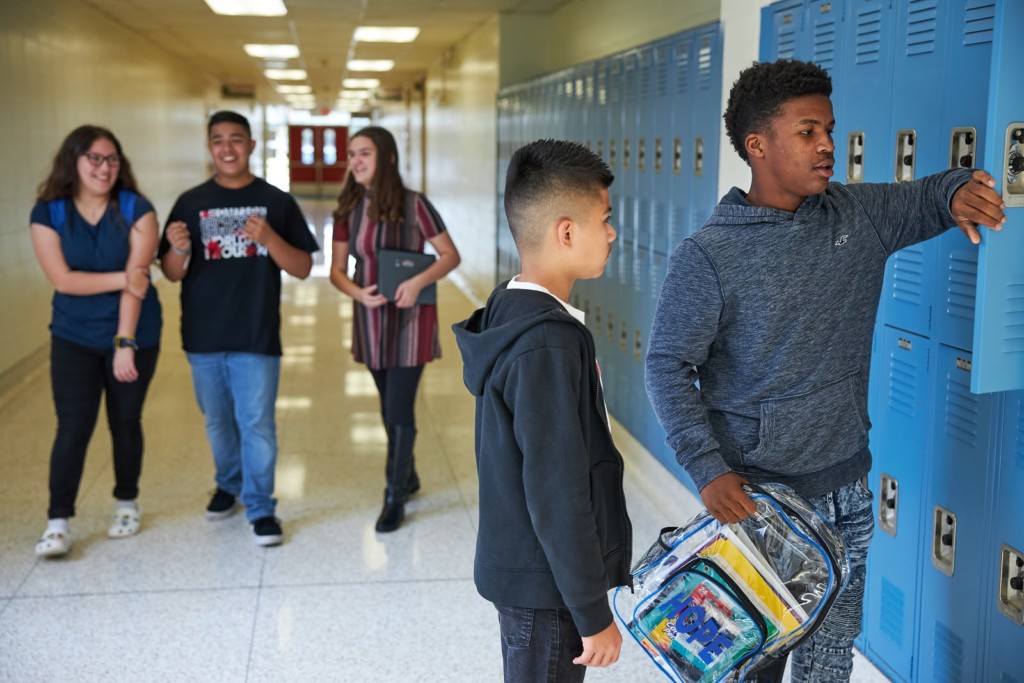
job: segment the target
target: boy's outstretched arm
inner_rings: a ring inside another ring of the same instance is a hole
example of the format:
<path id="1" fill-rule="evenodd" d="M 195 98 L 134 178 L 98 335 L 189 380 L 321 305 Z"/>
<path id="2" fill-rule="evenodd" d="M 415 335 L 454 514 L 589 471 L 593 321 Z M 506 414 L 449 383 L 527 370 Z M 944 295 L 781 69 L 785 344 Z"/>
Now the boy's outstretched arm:
<path id="1" fill-rule="evenodd" d="M 592 667 L 605 667 L 617 662 L 620 654 L 622 638 L 619 630 L 614 620 L 602 631 L 592 636 L 582 638 L 583 648 L 581 655 L 573 659 L 574 664 Z"/>

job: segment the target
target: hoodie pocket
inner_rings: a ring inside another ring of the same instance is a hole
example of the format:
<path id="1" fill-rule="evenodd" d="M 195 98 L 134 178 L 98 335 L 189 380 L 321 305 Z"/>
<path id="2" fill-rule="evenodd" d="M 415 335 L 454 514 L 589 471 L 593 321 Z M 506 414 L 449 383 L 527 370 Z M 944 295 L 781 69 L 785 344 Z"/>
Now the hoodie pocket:
<path id="1" fill-rule="evenodd" d="M 865 403 L 859 373 L 854 373 L 804 394 L 763 400 L 760 404 L 759 446 L 743 456 L 744 465 L 782 474 L 804 474 L 819 471 L 851 457 L 867 446 L 869 423 L 865 411 Z"/>

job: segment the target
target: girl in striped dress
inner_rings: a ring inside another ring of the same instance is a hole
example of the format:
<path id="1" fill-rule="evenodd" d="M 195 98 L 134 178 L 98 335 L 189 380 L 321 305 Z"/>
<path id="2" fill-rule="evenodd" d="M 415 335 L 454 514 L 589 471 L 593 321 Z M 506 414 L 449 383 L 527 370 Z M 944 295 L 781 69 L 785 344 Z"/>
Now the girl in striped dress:
<path id="1" fill-rule="evenodd" d="M 392 134 L 383 128 L 373 126 L 362 129 L 348 140 L 349 169 L 335 213 L 330 280 L 338 290 L 354 299 L 352 352 L 356 361 L 366 364 L 378 389 L 388 442 L 384 504 L 375 529 L 380 532 L 391 532 L 402 524 L 406 497 L 420 488 L 413 453 L 416 430 L 414 402 L 424 365 L 441 355 L 436 304 L 418 302 L 422 290 L 442 278 L 460 264 L 460 256 L 436 210 L 424 195 L 405 189 L 399 172 L 397 147 Z M 379 252 L 383 249 L 422 253 L 428 241 L 439 256 L 429 267 L 398 284 L 391 301 L 378 290 Z M 355 256 L 355 272 L 348 275 L 349 255 Z"/>

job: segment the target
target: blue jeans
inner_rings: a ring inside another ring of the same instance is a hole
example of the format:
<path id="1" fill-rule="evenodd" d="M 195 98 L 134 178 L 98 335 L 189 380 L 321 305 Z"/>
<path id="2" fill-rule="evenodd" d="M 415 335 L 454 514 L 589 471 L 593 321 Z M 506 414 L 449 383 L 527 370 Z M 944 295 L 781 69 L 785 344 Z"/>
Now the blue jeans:
<path id="1" fill-rule="evenodd" d="M 541 609 L 503 606 L 495 605 L 499 615 L 505 683 L 582 683 L 587 667 L 571 663 L 573 659 L 583 653 L 582 640 L 567 608 Z"/>
<path id="2" fill-rule="evenodd" d="M 198 405 L 205 418 L 206 429 L 216 468 L 216 483 L 219 488 L 240 498 L 250 521 L 274 515 L 276 502 L 273 496 L 277 451 L 275 413 L 280 367 L 280 357 L 252 353 L 223 352 L 219 353 L 188 353 Z"/>
<path id="3" fill-rule="evenodd" d="M 851 562 L 851 574 L 847 587 L 837 598 L 819 629 L 806 641 L 790 654 L 792 683 L 836 683 L 850 680 L 853 666 L 852 659 L 853 640 L 860 634 L 865 584 L 867 551 L 874 529 L 873 494 L 858 480 L 836 490 L 809 500 L 817 510 L 838 529 L 846 544 Z M 781 681 L 785 660 L 779 666 L 755 676 L 757 681 Z"/>

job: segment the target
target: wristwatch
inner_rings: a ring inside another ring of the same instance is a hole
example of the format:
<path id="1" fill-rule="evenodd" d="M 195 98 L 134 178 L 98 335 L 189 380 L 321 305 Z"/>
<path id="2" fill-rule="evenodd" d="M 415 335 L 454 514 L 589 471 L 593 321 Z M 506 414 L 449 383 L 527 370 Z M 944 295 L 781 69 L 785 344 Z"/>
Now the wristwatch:
<path id="1" fill-rule="evenodd" d="M 113 338 L 113 346 L 115 349 L 124 348 L 130 348 L 134 350 L 138 350 L 138 346 L 135 338 L 126 336 L 116 335 Z"/>

